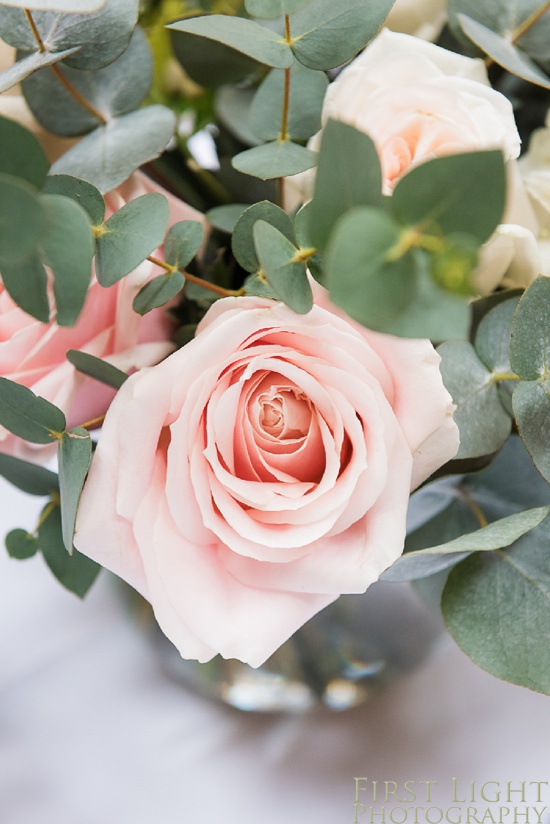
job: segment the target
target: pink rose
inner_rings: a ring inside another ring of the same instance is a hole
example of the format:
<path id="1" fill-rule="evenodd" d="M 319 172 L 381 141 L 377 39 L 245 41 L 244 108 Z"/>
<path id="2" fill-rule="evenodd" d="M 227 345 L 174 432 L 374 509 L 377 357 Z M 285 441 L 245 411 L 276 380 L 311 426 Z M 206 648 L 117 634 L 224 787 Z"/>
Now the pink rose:
<path id="1" fill-rule="evenodd" d="M 66 413 L 69 426 L 78 425 L 103 414 L 114 396 L 114 390 L 77 372 L 65 358 L 66 350 L 74 349 L 103 358 L 124 371 L 129 371 L 156 363 L 174 349 L 169 339 L 173 324 L 164 309 L 155 310 L 142 317 L 132 310 L 132 301 L 142 284 L 158 273 L 158 268 L 145 261 L 135 271 L 112 287 L 103 289 L 93 277 L 82 313 L 73 328 L 59 327 L 53 317 L 48 324 L 41 323 L 25 313 L 12 300 L 0 280 L 0 375 L 30 388 L 36 393 L 59 406 Z M 185 219 L 201 219 L 201 215 L 166 192 L 140 173 L 135 173 L 128 181 L 106 196 L 107 217 L 130 200 L 149 192 L 160 192 L 169 197 L 171 223 Z M 36 447 L 17 439 L 0 426 L 0 450 L 27 458 L 46 457 L 50 451 L 48 447 Z"/>
<path id="2" fill-rule="evenodd" d="M 109 410 L 79 508 L 75 546 L 129 582 L 152 603 L 159 624 L 184 657 L 207 661 L 217 653 L 258 666 L 308 619 L 343 593 L 361 593 L 402 553 L 409 491 L 457 452 L 459 435 L 452 419 L 453 407 L 438 370 L 439 357 L 428 340 L 404 340 L 370 332 L 331 309 L 322 287 L 316 287 L 317 303 L 306 316 L 299 316 L 280 303 L 255 297 L 229 298 L 218 301 L 207 313 L 194 340 L 155 367 L 141 371 L 126 381 Z"/>

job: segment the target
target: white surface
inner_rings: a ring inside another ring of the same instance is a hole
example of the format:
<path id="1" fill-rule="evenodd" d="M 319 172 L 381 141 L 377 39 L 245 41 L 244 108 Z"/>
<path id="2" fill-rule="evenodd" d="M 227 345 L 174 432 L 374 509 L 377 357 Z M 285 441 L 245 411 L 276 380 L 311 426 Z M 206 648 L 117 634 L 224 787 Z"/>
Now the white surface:
<path id="1" fill-rule="evenodd" d="M 0 824 L 354 824 L 355 776 L 383 781 L 434 781 L 432 804 L 445 810 L 452 805 L 451 778 L 457 777 L 461 788 L 475 781 L 513 782 L 550 780 L 550 699 L 500 682 L 477 669 L 449 642 L 430 663 L 365 706 L 336 716 L 321 711 L 305 717 L 260 717 L 240 714 L 185 692 L 162 674 L 148 641 L 128 617 L 108 576 L 102 576 L 84 603 L 62 590 L 39 558 L 18 563 L 0 551 Z M 33 527 L 39 502 L 0 485 L 0 527 Z M 545 812 L 540 821 L 550 822 L 550 790 L 543 788 Z M 482 819 L 488 804 L 477 800 L 477 815 Z M 518 816 L 518 822 L 539 820 L 531 809 L 529 818 Z M 358 815 L 357 824 L 370 821 L 368 815 Z M 467 822 L 466 804 L 458 811 Z M 429 820 L 418 812 L 418 824 Z M 409 808 L 407 822 L 415 820 Z M 512 812 L 503 821 L 513 821 Z"/>

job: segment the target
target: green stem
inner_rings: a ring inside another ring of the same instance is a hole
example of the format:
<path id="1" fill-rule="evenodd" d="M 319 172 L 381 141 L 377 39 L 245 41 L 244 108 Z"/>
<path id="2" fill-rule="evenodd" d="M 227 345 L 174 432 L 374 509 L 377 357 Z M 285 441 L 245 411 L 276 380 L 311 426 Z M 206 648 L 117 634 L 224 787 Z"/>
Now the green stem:
<path id="1" fill-rule="evenodd" d="M 163 269 L 170 275 L 177 271 L 181 273 L 188 282 L 193 283 L 207 290 L 224 297 L 231 296 L 238 296 L 242 294 L 242 290 L 228 290 L 215 284 L 193 275 L 183 270 L 177 268 L 156 257 L 148 256 L 147 259 L 155 265 Z"/>

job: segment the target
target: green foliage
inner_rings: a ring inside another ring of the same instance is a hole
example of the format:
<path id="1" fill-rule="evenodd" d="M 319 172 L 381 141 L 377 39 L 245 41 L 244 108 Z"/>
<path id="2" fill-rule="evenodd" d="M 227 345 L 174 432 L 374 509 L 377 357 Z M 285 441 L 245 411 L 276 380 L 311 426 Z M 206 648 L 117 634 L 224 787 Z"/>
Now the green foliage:
<path id="1" fill-rule="evenodd" d="M 134 32 L 128 48 L 118 59 L 103 68 L 85 71 L 70 67 L 64 63 L 59 70 L 73 88 L 107 121 L 130 112 L 142 102 L 150 87 L 152 80 L 152 60 L 150 48 L 142 31 L 138 28 Z M 82 105 L 69 90 L 63 86 L 51 71 L 35 72 L 23 82 L 22 88 L 26 101 L 37 120 L 49 131 L 65 136 L 86 134 L 96 128 L 100 122 L 97 116 Z"/>
<path id="2" fill-rule="evenodd" d="M 0 144 L 2 148 L 0 155 L 0 174 L 10 175 L 26 181 L 37 188 L 41 188 L 48 172 L 49 164 L 43 149 L 33 134 L 16 122 L 0 116 Z"/>
<path id="3" fill-rule="evenodd" d="M 133 301 L 133 308 L 136 313 L 143 315 L 156 308 L 163 306 L 177 296 L 185 286 L 185 278 L 182 273 L 176 271 L 172 273 L 165 273 L 154 278 L 145 284 L 140 290 Z"/>
<path id="4" fill-rule="evenodd" d="M 316 154 L 308 149 L 288 140 L 276 140 L 251 148 L 232 157 L 232 166 L 238 171 L 266 180 L 294 175 L 312 168 L 316 163 Z"/>
<path id="5" fill-rule="evenodd" d="M 253 227 L 253 233 L 256 251 L 261 265 L 262 272 L 275 295 L 294 311 L 300 314 L 304 314 L 310 311 L 313 305 L 313 297 L 304 262 L 296 259 L 298 249 L 276 228 L 266 221 L 258 220 Z"/>
<path id="6" fill-rule="evenodd" d="M 291 15 L 310 2 L 310 0 L 245 0 L 245 7 L 250 16 L 267 19 L 276 19 L 284 15 Z"/>
<path id="7" fill-rule="evenodd" d="M 66 354 L 67 360 L 80 372 L 118 390 L 126 380 L 128 375 L 113 365 L 101 359 L 87 353 L 74 350 L 68 350 Z"/>
<path id="8" fill-rule="evenodd" d="M 35 537 L 31 535 L 23 529 L 16 529 L 9 532 L 5 539 L 6 548 L 10 557 L 19 560 L 24 560 L 34 556 L 39 549 L 39 544 Z"/>
<path id="9" fill-rule="evenodd" d="M 91 222 L 95 227 L 103 222 L 105 214 L 105 203 L 103 197 L 95 187 L 83 180 L 67 175 L 58 174 L 48 176 L 42 189 L 43 194 L 52 194 L 63 195 L 76 201 L 87 213 Z"/>
<path id="10" fill-rule="evenodd" d="M 92 446 L 90 436 L 86 429 L 78 427 L 64 432 L 59 442 L 58 452 L 62 534 L 64 546 L 69 553 L 73 554 L 73 540 L 78 504 L 85 480 L 90 466 L 92 455 Z"/>
<path id="11" fill-rule="evenodd" d="M 0 73 L 0 93 L 23 81 L 35 72 L 53 65 L 71 56 L 77 50 L 73 49 L 57 52 L 39 52 L 35 51 L 27 54 L 19 59 L 10 67 Z"/>
<path id="12" fill-rule="evenodd" d="M 395 0 L 378 0 L 378 2 L 365 4 L 364 0 L 347 0 L 346 4 L 337 3 L 332 0 L 313 0 L 293 16 L 291 23 L 292 49 L 297 59 L 304 65 L 312 69 L 325 70 L 338 67 L 348 61 L 372 39 L 381 27 Z"/>
<path id="13" fill-rule="evenodd" d="M 0 475 L 10 483 L 28 494 L 40 496 L 47 496 L 55 494 L 59 487 L 58 476 L 46 468 L 6 454 L 0 453 Z"/>
<path id="14" fill-rule="evenodd" d="M 43 263 L 52 269 L 54 276 L 54 292 L 57 310 L 56 321 L 61 326 L 70 326 L 74 325 L 84 304 L 90 281 L 94 251 L 93 237 L 87 213 L 73 199 L 60 195 L 43 195 L 42 200 L 46 208 L 48 223 L 48 231 L 40 245 L 40 256 Z"/>
<path id="15" fill-rule="evenodd" d="M 106 0 L 30 0 L 30 3 L 26 0 L 8 0 L 8 5 L 19 8 L 29 8 L 35 10 L 47 11 L 51 10 L 60 12 L 73 13 L 95 12 L 105 4 Z"/>
<path id="16" fill-rule="evenodd" d="M 103 225 L 103 233 L 97 238 L 96 267 L 97 278 L 102 286 L 110 286 L 132 271 L 162 244 L 169 218 L 169 209 L 167 199 L 161 194 L 154 193 L 143 195 L 129 202 L 111 216 Z"/>
<path id="17" fill-rule="evenodd" d="M 292 222 L 288 214 L 274 204 L 268 201 L 262 201 L 251 206 L 243 212 L 235 227 L 232 238 L 232 251 L 238 263 L 248 272 L 256 273 L 261 266 L 254 245 L 253 228 L 255 223 L 259 220 L 265 221 L 275 227 L 289 242 L 294 243 L 294 236 Z"/>
<path id="18" fill-rule="evenodd" d="M 210 39 L 207 49 L 202 38 L 188 33 L 170 28 L 170 39 L 175 56 L 191 79 L 202 86 L 209 87 L 217 87 L 232 83 L 237 83 L 253 77 L 260 77 L 264 70 L 264 66 L 256 60 L 219 42 Z"/>
<path id="19" fill-rule="evenodd" d="M 46 229 L 46 214 L 43 203 L 38 199 L 36 190 L 24 180 L 13 177 L 7 174 L 0 174 L 0 267 L 4 264 L 16 264 L 29 257 L 36 249 Z"/>
<path id="20" fill-rule="evenodd" d="M 33 255 L 17 263 L 7 264 L 0 264 L 0 268 L 3 284 L 13 300 L 27 313 L 43 323 L 47 323 L 50 318 L 50 307 L 47 290 L 47 274 L 44 266 L 37 255 Z"/>
<path id="21" fill-rule="evenodd" d="M 33 443 L 42 444 L 51 444 L 62 434 L 66 427 L 65 417 L 62 411 L 45 399 L 37 396 L 29 389 L 0 376 L 0 424 L 14 434 Z"/>
<path id="22" fill-rule="evenodd" d="M 293 62 L 293 57 L 289 46 L 273 31 L 251 20 L 223 15 L 213 14 L 211 15 L 188 18 L 171 24 L 168 28 L 181 32 L 215 41 L 231 48 L 266 65 L 277 68 L 289 68 Z"/>
<path id="23" fill-rule="evenodd" d="M 324 127 L 317 168 L 314 192 L 308 217 L 311 240 L 314 245 L 320 249 L 324 249 L 331 231 L 339 217 L 354 206 L 369 206 L 382 207 L 382 175 L 377 152 L 373 142 L 367 135 L 340 121 L 330 120 Z"/>
<path id="24" fill-rule="evenodd" d="M 238 221 L 244 212 L 248 208 L 248 204 L 235 203 L 214 207 L 206 212 L 205 217 L 213 227 L 228 234 L 232 234 Z"/>
<path id="25" fill-rule="evenodd" d="M 59 505 L 48 504 L 44 510 L 38 530 L 38 539 L 43 556 L 50 569 L 59 582 L 67 589 L 82 599 L 94 582 L 100 570 L 100 566 L 76 550 L 71 555 L 67 552 L 63 540 L 61 514 Z"/>
<path id="26" fill-rule="evenodd" d="M 114 118 L 106 125 L 97 128 L 59 158 L 53 165 L 51 170 L 53 174 L 65 174 L 80 178 L 93 184 L 103 194 L 111 190 L 127 179 L 135 169 L 159 156 L 166 147 L 175 130 L 176 120 L 173 112 L 164 106 L 154 105 Z"/>
<path id="27" fill-rule="evenodd" d="M 250 125 L 256 135 L 263 140 L 270 141 L 281 137 L 296 141 L 305 140 L 321 129 L 321 111 L 328 84 L 328 80 L 324 72 L 313 71 L 296 62 L 290 69 L 290 90 L 288 106 L 288 118 L 286 135 L 281 135 L 281 115 L 283 108 L 285 80 L 285 70 L 272 70 L 263 81 L 254 97 L 249 114 Z"/>
<path id="28" fill-rule="evenodd" d="M 198 251 L 204 240 L 204 230 L 202 224 L 197 221 L 185 220 L 172 225 L 165 239 L 164 254 L 166 263 L 178 269 L 184 269 L 194 257 Z"/>

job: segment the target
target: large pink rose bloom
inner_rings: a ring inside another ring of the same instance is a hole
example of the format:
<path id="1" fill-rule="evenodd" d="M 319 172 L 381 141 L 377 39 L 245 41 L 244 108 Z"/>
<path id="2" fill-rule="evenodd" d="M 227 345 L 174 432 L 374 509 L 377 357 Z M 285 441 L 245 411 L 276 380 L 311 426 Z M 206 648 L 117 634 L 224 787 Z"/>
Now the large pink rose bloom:
<path id="1" fill-rule="evenodd" d="M 439 356 L 427 340 L 405 340 L 372 333 L 333 310 L 319 286 L 316 306 L 302 317 L 280 303 L 255 297 L 225 298 L 209 310 L 194 340 L 157 366 L 138 373 L 125 383 L 109 410 L 80 504 L 75 540 L 77 548 L 128 581 L 152 603 L 159 624 L 184 657 L 207 661 L 217 653 L 258 666 L 307 620 L 343 593 L 362 593 L 402 552 L 409 492 L 456 453 L 459 435 L 452 419 L 453 406 L 439 373 Z"/>
<path id="2" fill-rule="evenodd" d="M 66 413 L 69 426 L 78 425 L 103 414 L 114 396 L 113 390 L 77 372 L 65 357 L 67 350 L 74 349 L 103 358 L 124 371 L 130 371 L 157 363 L 174 349 L 169 340 L 173 325 L 165 310 L 154 310 L 142 318 L 132 310 L 132 300 L 143 284 L 157 273 L 155 267 L 147 261 L 111 288 L 102 288 L 93 277 L 84 307 L 76 325 L 70 328 L 58 326 L 53 316 L 48 324 L 40 323 L 20 309 L 12 300 L 0 280 L 0 374 L 31 389 L 37 394 L 56 404 Z M 201 219 L 199 213 L 170 195 L 140 173 L 136 173 L 124 184 L 106 196 L 107 217 L 130 200 L 149 192 L 160 192 L 169 197 L 171 223 L 186 219 Z M 34 459 L 38 456 L 48 457 L 49 448 L 35 447 L 17 439 L 0 426 L 0 451 Z"/>

